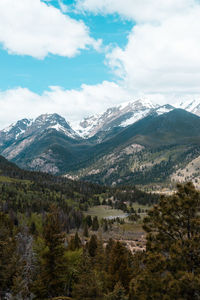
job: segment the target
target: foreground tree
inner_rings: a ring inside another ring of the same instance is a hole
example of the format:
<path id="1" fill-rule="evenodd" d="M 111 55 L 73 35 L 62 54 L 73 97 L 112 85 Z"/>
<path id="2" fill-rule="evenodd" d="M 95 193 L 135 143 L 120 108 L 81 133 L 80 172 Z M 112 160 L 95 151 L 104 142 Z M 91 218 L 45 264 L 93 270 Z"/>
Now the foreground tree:
<path id="1" fill-rule="evenodd" d="M 94 262 L 91 257 L 87 254 L 86 250 L 83 254 L 81 262 L 79 267 L 79 271 L 77 275 L 76 282 L 74 286 L 72 296 L 73 294 L 73 299 L 80 300 L 91 300 L 95 299 L 99 300 L 103 300 L 103 285 L 100 277 L 100 273 L 96 271 L 94 264 Z"/>
<path id="2" fill-rule="evenodd" d="M 145 299 L 200 299 L 200 193 L 194 187 L 192 183 L 184 185 L 177 185 L 178 191 L 173 195 L 168 197 L 164 196 L 161 199 L 159 204 L 155 206 L 153 210 L 149 212 L 148 216 L 144 221 L 144 228 L 147 233 L 147 249 L 143 256 L 135 256 L 135 269 L 133 279 L 131 283 L 130 300 Z"/>
<path id="3" fill-rule="evenodd" d="M 119 281 L 115 286 L 113 292 L 112 292 L 105 296 L 104 300 L 128 300 L 128 299 L 125 294 L 125 290 Z"/>
<path id="4" fill-rule="evenodd" d="M 65 257 L 64 234 L 62 231 L 62 225 L 60 221 L 58 208 L 55 206 L 51 206 L 50 211 L 45 220 L 43 236 L 45 245 L 40 262 L 39 271 L 39 275 L 34 285 L 34 291 L 38 299 L 45 299 L 54 297 L 62 295 L 66 292 L 67 284 L 66 285 L 68 269 L 67 268 L 67 261 Z"/>

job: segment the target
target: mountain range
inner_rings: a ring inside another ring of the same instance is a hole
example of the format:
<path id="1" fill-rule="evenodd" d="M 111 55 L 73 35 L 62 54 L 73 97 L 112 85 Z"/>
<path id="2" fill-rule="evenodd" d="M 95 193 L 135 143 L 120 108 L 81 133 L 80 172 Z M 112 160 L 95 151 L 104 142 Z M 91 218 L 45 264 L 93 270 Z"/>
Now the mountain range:
<path id="1" fill-rule="evenodd" d="M 81 179 L 110 185 L 121 184 L 161 184 L 178 180 L 182 181 L 193 179 L 198 184 L 200 161 L 200 101 L 178 102 L 178 109 L 168 104 L 161 106 L 146 100 L 138 100 L 132 102 L 124 103 L 115 107 L 110 108 L 102 114 L 87 117 L 78 124 L 71 126 L 64 118 L 57 114 L 50 114 L 42 115 L 34 120 L 23 119 L 0 131 L 0 154 L 25 169 L 36 170 L 56 174 L 61 174 L 74 179 Z"/>

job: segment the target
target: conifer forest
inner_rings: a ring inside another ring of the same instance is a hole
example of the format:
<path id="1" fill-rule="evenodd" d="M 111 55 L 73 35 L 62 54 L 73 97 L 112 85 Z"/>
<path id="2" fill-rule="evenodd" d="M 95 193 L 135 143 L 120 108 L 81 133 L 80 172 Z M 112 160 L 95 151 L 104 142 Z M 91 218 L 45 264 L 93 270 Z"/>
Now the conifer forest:
<path id="1" fill-rule="evenodd" d="M 96 299 L 100 300 L 187 299 L 200 299 L 200 193 L 192 183 L 179 184 L 174 192 L 169 195 L 160 196 L 141 191 L 134 187 L 109 187 L 75 181 L 42 173 L 21 170 L 13 164 L 1 158 L 0 201 L 0 299 L 60 299 L 89 300 Z M 112 212 L 118 209 L 126 215 L 125 220 L 119 217 L 111 218 L 89 215 L 94 207 L 110 209 Z M 132 236 L 127 235 L 135 228 L 142 232 L 143 243 L 136 247 L 130 247 L 131 239 L 139 242 L 141 238 L 136 230 L 132 232 Z M 134 208 L 136 203 L 141 206 Z M 115 236 L 119 230 L 120 236 Z"/>

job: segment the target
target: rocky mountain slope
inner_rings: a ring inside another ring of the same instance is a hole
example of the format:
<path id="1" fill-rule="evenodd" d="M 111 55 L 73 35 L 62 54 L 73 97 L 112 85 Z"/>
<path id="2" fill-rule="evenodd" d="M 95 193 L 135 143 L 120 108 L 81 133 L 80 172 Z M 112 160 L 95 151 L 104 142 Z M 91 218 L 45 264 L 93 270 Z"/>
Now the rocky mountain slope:
<path id="1" fill-rule="evenodd" d="M 175 109 L 170 105 L 159 106 L 147 101 L 138 100 L 108 109 L 104 114 L 84 119 L 77 128 L 72 128 L 65 119 L 56 114 L 40 116 L 34 120 L 23 119 L 5 129 L 0 131 L 0 154 L 1 154 L 21 167 L 32 170 L 39 170 L 55 174 L 64 174 L 71 178 L 78 178 L 95 182 L 108 184 L 125 183 L 137 184 L 142 183 L 148 184 L 152 182 L 163 182 L 167 180 L 174 180 L 176 172 L 194 160 L 200 155 L 199 151 L 200 129 L 198 116 L 183 110 Z M 199 101 L 191 103 L 184 103 L 186 108 L 198 114 Z M 184 105 L 179 102 L 179 106 Z"/>
<path id="2" fill-rule="evenodd" d="M 39 134 L 48 129 L 56 129 L 56 130 L 64 133 L 68 136 L 69 136 L 73 138 L 77 138 L 78 136 L 75 132 L 66 121 L 65 119 L 57 114 L 44 114 L 35 119 L 36 120 L 30 119 L 24 119 L 20 120 L 14 124 L 12 124 L 8 127 L 0 131 L 0 143 L 1 147 L 4 143 L 11 143 L 21 138 L 23 138 L 27 137 L 31 135 L 35 135 Z"/>
<path id="3" fill-rule="evenodd" d="M 162 183 L 170 180 L 171 176 L 178 170 L 184 167 L 191 161 L 200 155 L 200 117 L 180 109 L 177 109 L 162 115 L 152 115 L 145 118 L 126 128 L 121 132 L 117 134 L 111 139 L 98 145 L 95 150 L 97 154 L 92 163 L 91 159 L 88 165 L 86 161 L 85 167 L 70 173 L 70 176 L 75 176 L 84 180 L 90 180 L 101 183 L 112 184 L 141 184 Z"/>
<path id="4" fill-rule="evenodd" d="M 153 104 L 152 102 L 145 100 L 138 100 L 133 102 L 126 102 L 118 106 L 107 109 L 103 114 L 99 114 L 92 116 L 88 117 L 81 121 L 78 125 L 74 127 L 78 134 L 84 138 L 90 138 L 96 135 L 101 137 L 107 134 L 115 128 L 120 128 L 128 126 L 145 117 L 150 114 L 155 113 L 160 114 L 168 112 L 175 108 L 170 105 L 165 105 L 161 106 L 157 104 Z"/>
<path id="5" fill-rule="evenodd" d="M 175 107 L 183 109 L 188 111 L 199 116 L 200 116 L 200 99 L 197 99 L 191 100 L 190 99 L 186 101 L 178 101 L 175 105 Z"/>
<path id="6" fill-rule="evenodd" d="M 48 133 L 53 133 L 60 134 L 71 140 L 75 140 L 80 139 L 76 132 L 72 129 L 65 119 L 57 114 L 46 114 L 40 116 L 34 120 L 23 119 L 5 129 L 0 132 L 0 153 L 8 159 L 13 161 L 24 167 L 29 167 L 33 166 L 37 167 L 37 163 L 33 162 L 29 163 L 28 164 L 25 158 L 29 156 L 30 161 L 32 156 L 37 155 L 38 151 L 45 157 L 45 160 L 49 160 L 47 165 L 50 167 L 45 167 L 42 171 L 49 171 L 55 174 L 58 170 L 55 166 L 51 161 L 51 151 L 43 152 L 44 148 L 46 149 L 45 142 L 45 138 Z M 43 167 L 42 162 L 38 161 L 41 168 Z M 48 141 L 49 145 L 53 142 L 53 138 L 52 141 Z"/>

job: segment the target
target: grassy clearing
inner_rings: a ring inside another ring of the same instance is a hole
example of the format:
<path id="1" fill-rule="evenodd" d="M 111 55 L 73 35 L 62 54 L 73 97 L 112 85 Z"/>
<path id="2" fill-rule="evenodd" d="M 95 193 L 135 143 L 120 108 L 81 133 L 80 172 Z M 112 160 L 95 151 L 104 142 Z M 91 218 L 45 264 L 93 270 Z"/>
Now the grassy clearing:
<path id="1" fill-rule="evenodd" d="M 149 210 L 153 208 L 153 206 L 143 205 L 137 203 L 133 203 L 132 207 L 133 205 L 133 208 L 137 211 L 140 207 L 140 209 Z"/>
<path id="2" fill-rule="evenodd" d="M 90 208 L 85 214 L 87 215 L 91 215 L 92 217 L 96 216 L 101 219 L 103 218 L 114 217 L 119 217 L 117 216 L 121 217 L 119 218 L 126 217 L 126 214 L 121 210 L 116 209 L 112 209 L 110 206 L 102 205 L 100 206 L 95 206 Z"/>
<path id="3" fill-rule="evenodd" d="M 87 212 L 84 213 L 87 215 L 91 215 L 92 217 L 96 216 L 101 219 L 104 218 L 115 217 L 124 218 L 128 217 L 126 216 L 128 215 L 121 210 L 117 209 L 113 209 L 109 206 L 105 205 L 98 205 L 100 206 L 95 206 L 90 208 Z M 148 206 L 137 204 L 139 203 L 135 203 L 134 202 L 133 207 L 136 211 L 137 212 L 139 208 L 145 211 L 150 209 L 153 208 Z M 145 216 L 147 214 L 145 213 L 144 213 Z M 142 216 L 143 214 L 141 214 L 141 218 Z"/>
<path id="4" fill-rule="evenodd" d="M 31 182 L 32 181 L 26 180 L 17 179 L 13 178 L 4 176 L 0 176 L 0 183 L 17 183 L 21 182 L 25 184 L 30 184 Z"/>
<path id="5" fill-rule="evenodd" d="M 125 232 L 140 233 L 144 233 L 144 231 L 142 227 L 142 223 L 135 223 L 137 224 L 131 223 L 127 223 L 120 225 L 120 229 Z"/>

